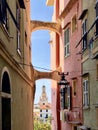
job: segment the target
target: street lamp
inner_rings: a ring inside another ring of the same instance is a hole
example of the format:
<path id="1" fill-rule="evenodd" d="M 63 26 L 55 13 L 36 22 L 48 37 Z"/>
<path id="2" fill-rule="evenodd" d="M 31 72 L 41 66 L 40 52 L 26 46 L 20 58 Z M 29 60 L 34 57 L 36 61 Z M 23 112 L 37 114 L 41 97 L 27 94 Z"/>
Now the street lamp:
<path id="1" fill-rule="evenodd" d="M 61 75 L 61 79 L 58 83 L 58 84 L 60 87 L 60 91 L 61 97 L 60 95 L 61 99 L 60 97 L 61 101 L 61 105 L 62 109 L 66 109 L 67 107 L 67 95 L 69 83 L 65 78 L 65 75 L 68 75 L 68 72 L 67 74 L 61 73 L 58 74 Z"/>
<path id="2" fill-rule="evenodd" d="M 57 74 L 61 75 L 61 79 L 58 83 L 58 85 L 62 88 L 66 88 L 69 84 L 69 82 L 65 79 L 65 75 L 68 75 L 68 72 L 67 74 L 63 73 L 59 73 Z"/>

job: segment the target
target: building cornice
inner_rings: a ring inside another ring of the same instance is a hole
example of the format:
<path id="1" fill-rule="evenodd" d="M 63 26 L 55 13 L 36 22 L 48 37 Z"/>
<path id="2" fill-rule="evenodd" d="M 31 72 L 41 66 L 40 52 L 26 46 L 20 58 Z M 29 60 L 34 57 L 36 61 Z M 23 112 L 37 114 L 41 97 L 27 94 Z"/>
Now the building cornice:
<path id="1" fill-rule="evenodd" d="M 5 59 L 5 60 L 11 67 L 12 68 L 26 81 L 32 88 L 33 86 L 32 87 L 32 82 L 33 82 L 25 72 L 21 66 L 19 64 L 12 56 L 13 55 L 9 55 L 11 54 L 9 53 L 4 45 L 3 40 L 2 42 L 0 38 L 0 57 L 4 57 L 2 58 Z"/>
<path id="2" fill-rule="evenodd" d="M 68 4 L 66 6 L 59 16 L 59 20 L 61 20 L 65 18 L 65 17 L 69 12 L 73 6 L 78 0 L 69 0 Z"/>

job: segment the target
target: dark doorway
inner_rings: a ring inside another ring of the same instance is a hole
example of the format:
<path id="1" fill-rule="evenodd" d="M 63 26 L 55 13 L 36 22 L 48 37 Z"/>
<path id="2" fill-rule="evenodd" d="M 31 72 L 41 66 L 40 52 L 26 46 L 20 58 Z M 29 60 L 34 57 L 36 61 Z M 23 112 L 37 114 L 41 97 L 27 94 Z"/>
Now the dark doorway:
<path id="1" fill-rule="evenodd" d="M 9 76 L 7 72 L 4 72 L 2 80 L 2 91 L 3 95 L 1 100 L 2 106 L 2 130 L 11 130 L 11 100 L 10 96 L 11 94 L 10 87 L 10 83 Z"/>
<path id="2" fill-rule="evenodd" d="M 2 130 L 11 130 L 11 100 L 8 98 L 2 98 Z"/>

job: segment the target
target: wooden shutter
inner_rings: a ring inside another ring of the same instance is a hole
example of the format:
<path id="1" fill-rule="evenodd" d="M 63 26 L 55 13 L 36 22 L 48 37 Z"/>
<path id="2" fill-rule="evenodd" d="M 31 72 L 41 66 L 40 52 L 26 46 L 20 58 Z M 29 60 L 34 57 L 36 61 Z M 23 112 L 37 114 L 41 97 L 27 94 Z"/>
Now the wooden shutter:
<path id="1" fill-rule="evenodd" d="M 84 35 L 86 33 L 87 29 L 87 19 L 85 19 L 82 25 L 82 34 Z M 82 49 L 85 50 L 87 47 L 87 34 L 86 34 L 83 39 L 82 45 Z"/>
<path id="2" fill-rule="evenodd" d="M 96 7 L 95 5 L 96 13 L 96 17 L 98 17 L 98 0 L 96 0 Z M 98 35 L 98 19 L 96 22 L 96 35 Z"/>
<path id="3" fill-rule="evenodd" d="M 68 86 L 68 108 L 70 111 L 71 107 L 71 88 L 72 87 Z"/>
<path id="4" fill-rule="evenodd" d="M 0 21 L 4 24 L 8 23 L 7 22 L 7 13 L 6 4 L 6 0 L 0 0 Z"/>

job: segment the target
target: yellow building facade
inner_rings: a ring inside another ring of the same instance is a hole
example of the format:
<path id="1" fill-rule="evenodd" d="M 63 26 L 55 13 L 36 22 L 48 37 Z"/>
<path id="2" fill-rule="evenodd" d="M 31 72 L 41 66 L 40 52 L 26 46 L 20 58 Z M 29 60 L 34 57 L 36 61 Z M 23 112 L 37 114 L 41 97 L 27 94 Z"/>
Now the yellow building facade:
<path id="1" fill-rule="evenodd" d="M 34 69 L 31 63 L 31 42 L 30 40 L 31 36 L 31 32 L 41 28 L 55 31 L 59 34 L 60 25 L 56 23 L 47 23 L 38 21 L 34 21 L 30 20 L 30 1 L 24 0 L 12 0 L 14 1 L 6 0 L 1 0 L 0 3 L 0 130 L 32 130 L 33 128 L 33 106 L 35 87 L 35 81 L 39 79 L 46 78 L 50 79 L 59 80 L 60 76 L 59 77 L 58 72 L 61 68 L 57 68 L 57 70 L 52 72 L 41 72 Z"/>
<path id="2" fill-rule="evenodd" d="M 0 130 L 32 130 L 33 125 L 32 118 L 33 98 L 33 77 L 31 71 L 31 55 L 30 34 L 30 0 L 29 2 L 21 0 L 11 0 L 13 1 L 7 0 L 1 0 L 0 3 Z"/>

